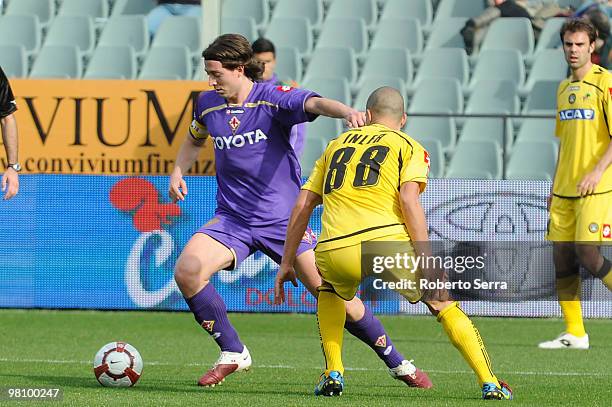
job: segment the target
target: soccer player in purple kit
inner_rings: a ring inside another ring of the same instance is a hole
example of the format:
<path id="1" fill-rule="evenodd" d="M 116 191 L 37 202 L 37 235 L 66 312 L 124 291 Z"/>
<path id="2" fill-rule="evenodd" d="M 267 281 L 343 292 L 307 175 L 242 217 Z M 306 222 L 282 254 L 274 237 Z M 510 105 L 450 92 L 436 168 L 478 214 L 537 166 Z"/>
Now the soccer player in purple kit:
<path id="1" fill-rule="evenodd" d="M 291 210 L 301 186 L 301 172 L 298 160 L 289 142 L 290 129 L 297 123 L 313 120 L 319 115 L 345 119 L 352 128 L 364 125 L 364 114 L 337 101 L 324 98 L 311 91 L 256 82 L 263 71 L 263 65 L 254 59 L 250 44 L 242 35 L 224 34 L 217 38 L 202 54 L 210 84 L 215 90 L 200 93 L 189 134 L 179 150 L 174 169 L 170 177 L 169 194 L 173 201 L 184 200 L 188 191 L 183 175 L 195 161 L 203 144 L 210 138 L 214 145 L 218 189 L 215 216 L 192 236 L 182 252 L 175 267 L 175 279 L 197 321 L 213 338 L 221 349 L 221 354 L 214 367 L 201 377 L 198 385 L 213 386 L 222 382 L 228 374 L 249 369 L 252 357 L 228 319 L 225 303 L 209 281 L 213 274 L 222 269 L 233 269 L 256 250 L 260 250 L 279 264 L 282 256 L 286 229 Z M 429 378 L 398 352 L 379 321 L 359 298 L 346 303 L 347 317 L 346 329 L 373 349 L 389 368 L 389 374 L 410 386 L 428 388 L 432 386 Z M 299 247 L 295 264 L 298 278 L 315 297 L 321 279 L 315 267 L 312 232 L 307 232 Z"/>

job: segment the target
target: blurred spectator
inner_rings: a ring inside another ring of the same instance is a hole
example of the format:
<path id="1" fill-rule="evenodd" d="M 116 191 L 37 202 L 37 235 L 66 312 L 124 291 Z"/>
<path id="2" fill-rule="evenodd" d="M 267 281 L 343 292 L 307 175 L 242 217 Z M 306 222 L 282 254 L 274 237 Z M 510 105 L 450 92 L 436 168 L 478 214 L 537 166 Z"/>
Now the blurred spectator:
<path id="1" fill-rule="evenodd" d="M 153 37 L 164 19 L 170 16 L 193 16 L 201 18 L 202 14 L 201 5 L 201 0 L 157 0 L 158 5 L 154 9 L 150 11 L 147 17 L 147 20 L 150 36 Z"/>
<path id="2" fill-rule="evenodd" d="M 527 8 L 527 0 L 490 0 L 491 6 L 486 9 L 483 13 L 476 17 L 469 19 L 461 31 L 464 41 L 467 53 L 471 54 L 477 50 L 482 42 L 489 26 L 496 19 L 500 17 L 523 17 L 531 20 L 532 18 Z"/>
<path id="3" fill-rule="evenodd" d="M 276 50 L 274 45 L 270 40 L 263 38 L 259 38 L 252 44 L 252 48 L 255 58 L 264 64 L 264 70 L 261 82 L 273 84 L 279 86 L 283 86 L 300 87 L 293 79 L 280 80 L 275 72 L 276 64 Z M 300 158 L 303 150 L 306 128 L 306 123 L 301 123 L 292 127 L 289 140 L 295 151 L 298 158 Z"/>
<path id="4" fill-rule="evenodd" d="M 587 1 L 570 16 L 573 18 L 584 18 L 588 20 L 594 25 L 597 30 L 597 38 L 595 42 L 595 52 L 591 55 L 593 63 L 597 64 L 607 69 L 609 68 L 610 62 L 612 55 L 610 55 L 612 50 L 610 34 L 610 23 L 608 15 L 608 1 Z"/>

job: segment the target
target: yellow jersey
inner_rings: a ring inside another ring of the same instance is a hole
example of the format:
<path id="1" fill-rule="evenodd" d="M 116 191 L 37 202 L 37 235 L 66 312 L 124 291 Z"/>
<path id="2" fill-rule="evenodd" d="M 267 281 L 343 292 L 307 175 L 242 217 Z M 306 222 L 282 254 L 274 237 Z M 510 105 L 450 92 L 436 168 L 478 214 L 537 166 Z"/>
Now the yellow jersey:
<path id="1" fill-rule="evenodd" d="M 358 244 L 362 241 L 398 233 L 406 233 L 399 198 L 400 185 L 406 182 L 413 181 L 420 184 L 421 192 L 425 189 L 429 168 L 429 155 L 419 143 L 400 131 L 396 131 L 379 124 L 375 124 L 350 130 L 330 142 L 322 156 L 318 159 L 308 180 L 302 188 L 313 192 L 321 196 L 323 202 L 322 231 L 315 251 L 324 251 Z"/>
<path id="2" fill-rule="evenodd" d="M 554 181 L 553 192 L 555 196 L 572 198 L 579 196 L 577 185 L 586 174 L 594 169 L 595 165 L 600 161 L 611 141 L 612 111 L 612 76 L 606 69 L 594 64 L 591 69 L 581 81 L 572 81 L 570 77 L 561 82 L 557 91 L 557 112 L 555 133 L 560 139 L 560 150 L 558 166 Z M 593 194 L 605 193 L 612 190 L 612 166 L 607 168 Z"/>

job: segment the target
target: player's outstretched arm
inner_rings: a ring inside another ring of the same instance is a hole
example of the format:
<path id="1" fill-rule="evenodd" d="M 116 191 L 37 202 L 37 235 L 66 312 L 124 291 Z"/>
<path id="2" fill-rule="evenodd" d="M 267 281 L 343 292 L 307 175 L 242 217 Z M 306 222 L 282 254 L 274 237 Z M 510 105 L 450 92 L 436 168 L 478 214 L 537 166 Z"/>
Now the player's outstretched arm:
<path id="1" fill-rule="evenodd" d="M 293 266 L 295 262 L 297 250 L 306 230 L 311 215 L 315 207 L 322 202 L 321 196 L 309 190 L 302 190 L 297 199 L 292 212 L 287 229 L 283 255 L 280 267 L 275 280 L 275 304 L 281 304 L 285 301 L 284 288 L 284 283 L 290 281 L 297 288 L 297 282 L 296 275 Z"/>
<path id="2" fill-rule="evenodd" d="M 606 151 L 602 157 L 596 165 L 593 170 L 586 174 L 578 184 L 577 187 L 577 191 L 581 196 L 585 196 L 594 192 L 602 177 L 607 168 L 612 164 L 612 141 L 609 141 L 608 147 Z"/>
<path id="3" fill-rule="evenodd" d="M 188 191 L 187 186 L 183 178 L 183 176 L 191 167 L 196 160 L 203 145 L 206 140 L 196 140 L 188 135 L 181 146 L 176 159 L 174 168 L 170 176 L 169 187 L 169 196 L 175 204 L 179 200 L 184 200 Z"/>
<path id="4" fill-rule="evenodd" d="M 2 128 L 2 137 L 6 152 L 7 162 L 10 163 L 18 163 L 18 133 L 16 120 L 14 114 L 10 114 L 0 119 L 0 124 Z M 19 183 L 18 173 L 9 167 L 4 173 L 1 180 L 1 188 L 4 193 L 5 191 L 4 199 L 6 200 L 11 198 L 18 193 Z"/>
<path id="5" fill-rule="evenodd" d="M 345 120 L 351 128 L 364 126 L 366 124 L 365 113 L 356 110 L 338 101 L 321 97 L 311 97 L 306 100 L 304 107 L 306 112 L 329 117 L 336 118 L 340 118 Z"/>

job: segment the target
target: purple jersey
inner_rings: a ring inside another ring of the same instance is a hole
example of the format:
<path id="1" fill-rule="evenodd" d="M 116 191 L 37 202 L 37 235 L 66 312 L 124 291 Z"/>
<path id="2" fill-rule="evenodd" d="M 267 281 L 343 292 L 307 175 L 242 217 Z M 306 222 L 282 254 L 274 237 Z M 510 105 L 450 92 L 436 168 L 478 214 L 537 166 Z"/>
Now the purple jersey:
<path id="1" fill-rule="evenodd" d="M 299 123 L 292 127 L 290 135 L 290 142 L 299 160 L 301 157 L 303 152 L 306 130 L 306 123 Z M 262 80 L 262 83 L 271 84 L 278 86 L 282 86 L 286 85 L 296 87 L 299 85 L 294 81 L 287 82 L 279 80 L 279 79 L 276 73 L 273 73 L 272 77 L 266 81 Z"/>
<path id="2" fill-rule="evenodd" d="M 314 120 L 317 116 L 305 112 L 304 103 L 310 96 L 320 96 L 309 90 L 260 83 L 255 83 L 243 105 L 231 105 L 214 91 L 202 92 L 199 96 L 190 133 L 195 138 L 199 138 L 207 131 L 212 139 L 214 146 L 218 189 L 216 213 L 228 213 L 253 226 L 263 226 L 287 220 L 301 185 L 301 171 L 298 159 L 290 143 L 291 128 L 296 124 Z"/>

